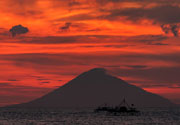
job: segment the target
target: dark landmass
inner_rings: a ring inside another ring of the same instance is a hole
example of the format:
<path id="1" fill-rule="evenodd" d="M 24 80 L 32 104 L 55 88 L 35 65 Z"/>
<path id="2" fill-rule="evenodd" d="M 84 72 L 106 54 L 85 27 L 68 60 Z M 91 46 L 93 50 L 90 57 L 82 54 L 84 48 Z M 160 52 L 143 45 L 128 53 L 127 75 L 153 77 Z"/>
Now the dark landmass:
<path id="1" fill-rule="evenodd" d="M 116 105 L 120 103 L 122 99 L 126 98 L 126 99 L 129 104 L 133 104 L 137 107 L 170 107 L 177 106 L 171 102 L 167 99 L 155 94 L 146 91 L 136 86 L 129 84 L 126 82 L 120 79 L 110 75 L 106 73 L 106 70 L 101 68 L 96 68 L 86 72 L 85 72 L 80 75 L 63 86 L 53 91 L 42 97 L 27 103 L 9 106 L 10 107 L 30 107 L 28 108 L 39 107 L 43 108 L 50 107 L 57 107 L 61 108 L 66 107 L 96 107 L 102 104 L 106 103 L 110 105 Z"/>

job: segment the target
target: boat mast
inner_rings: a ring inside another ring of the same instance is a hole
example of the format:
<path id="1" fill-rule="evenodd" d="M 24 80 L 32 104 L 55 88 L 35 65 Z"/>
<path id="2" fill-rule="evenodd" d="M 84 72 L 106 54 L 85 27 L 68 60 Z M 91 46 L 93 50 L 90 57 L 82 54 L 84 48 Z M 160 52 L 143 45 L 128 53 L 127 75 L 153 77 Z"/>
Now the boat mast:
<path id="1" fill-rule="evenodd" d="M 124 98 L 122 102 L 121 102 L 119 106 L 123 106 L 121 105 L 126 106 L 129 108 L 130 108 L 130 107 L 126 101 L 125 98 Z"/>

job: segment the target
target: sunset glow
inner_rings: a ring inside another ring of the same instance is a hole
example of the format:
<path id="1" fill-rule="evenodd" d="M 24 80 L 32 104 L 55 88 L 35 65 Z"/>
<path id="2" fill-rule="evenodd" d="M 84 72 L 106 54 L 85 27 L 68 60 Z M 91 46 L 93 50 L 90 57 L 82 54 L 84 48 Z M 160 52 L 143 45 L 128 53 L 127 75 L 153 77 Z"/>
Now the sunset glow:
<path id="1" fill-rule="evenodd" d="M 63 85 L 81 73 L 92 68 L 99 67 L 106 68 L 109 73 L 130 83 L 138 86 L 146 90 L 163 96 L 171 100 L 172 102 L 180 104 L 180 36 L 179 38 L 180 17 L 176 15 L 180 15 L 180 1 L 176 0 L 168 1 L 170 0 L 152 0 L 148 2 L 144 0 L 80 0 L 0 0 L 0 7 L 0 75 L 0 106 L 25 102 L 41 96 Z M 9 30 L 15 25 L 21 25 L 29 29 L 28 33 L 17 34 L 14 38 Z"/>

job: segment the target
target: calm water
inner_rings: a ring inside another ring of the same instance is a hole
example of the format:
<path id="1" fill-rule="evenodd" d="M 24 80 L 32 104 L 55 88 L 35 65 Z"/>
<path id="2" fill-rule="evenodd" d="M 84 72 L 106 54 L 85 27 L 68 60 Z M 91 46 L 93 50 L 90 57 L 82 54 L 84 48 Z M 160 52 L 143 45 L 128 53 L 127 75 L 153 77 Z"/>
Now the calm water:
<path id="1" fill-rule="evenodd" d="M 140 115 L 136 116 L 114 116 L 102 113 L 100 113 L 102 114 L 94 113 L 92 109 L 80 109 L 73 110 L 47 109 L 0 109 L 0 125 L 145 125 L 180 125 L 180 108 L 175 108 L 171 109 L 165 108 L 150 108 L 146 109 L 141 109 L 142 113 Z"/>

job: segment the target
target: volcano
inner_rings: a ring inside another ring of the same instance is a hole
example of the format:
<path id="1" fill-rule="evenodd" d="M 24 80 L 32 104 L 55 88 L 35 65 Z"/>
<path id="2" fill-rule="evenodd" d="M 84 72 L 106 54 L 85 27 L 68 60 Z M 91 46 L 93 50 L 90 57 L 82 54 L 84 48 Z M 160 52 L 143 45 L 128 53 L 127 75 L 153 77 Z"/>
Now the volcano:
<path id="1" fill-rule="evenodd" d="M 175 105 L 168 100 L 160 96 L 146 91 L 136 86 L 130 84 L 116 77 L 112 76 L 107 73 L 105 69 L 101 68 L 96 68 L 89 71 L 83 73 L 78 76 L 63 86 L 49 93 L 42 97 L 27 103 L 19 104 L 11 106 L 12 107 L 96 107 L 102 104 L 106 103 L 112 105 L 118 105 L 125 97 L 129 104 L 133 104 L 138 107 L 168 107 L 173 106 Z"/>

